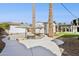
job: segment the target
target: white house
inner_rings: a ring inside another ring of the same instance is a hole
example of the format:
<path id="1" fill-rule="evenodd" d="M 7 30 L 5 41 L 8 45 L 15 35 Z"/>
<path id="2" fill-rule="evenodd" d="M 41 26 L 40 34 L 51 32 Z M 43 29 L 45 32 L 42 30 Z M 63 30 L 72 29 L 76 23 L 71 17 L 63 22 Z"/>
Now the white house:
<path id="1" fill-rule="evenodd" d="M 42 22 L 38 22 L 34 25 L 36 26 L 35 32 L 38 33 L 44 34 L 44 24 Z"/>
<path id="2" fill-rule="evenodd" d="M 10 27 L 9 34 L 13 34 L 24 33 L 26 32 L 26 29 L 24 28 L 20 28 L 16 25 L 11 25 Z"/>
<path id="3" fill-rule="evenodd" d="M 9 34 L 12 34 L 11 36 L 11 38 L 13 34 L 13 36 L 14 37 L 18 38 L 21 37 L 27 37 L 28 33 L 29 33 L 28 28 L 30 28 L 30 26 L 26 24 L 20 24 L 22 23 L 17 24 L 15 23 L 10 25 Z M 38 22 L 34 25 L 36 26 L 35 31 L 36 34 L 48 34 L 48 22 Z M 57 24 L 53 23 L 53 28 L 54 34 L 56 31 L 56 25 Z"/>
<path id="4" fill-rule="evenodd" d="M 36 25 L 36 33 L 47 34 L 48 34 L 48 22 L 37 22 Z M 55 34 L 56 30 L 56 24 L 57 23 L 53 22 L 53 31 Z"/>
<path id="5" fill-rule="evenodd" d="M 12 34 L 8 36 L 10 36 L 10 38 L 15 38 L 15 39 L 19 38 L 23 38 L 26 37 L 28 30 L 27 30 L 29 26 L 26 24 L 20 24 L 22 23 L 17 24 L 13 23 L 15 24 L 10 24 L 9 34 Z"/>

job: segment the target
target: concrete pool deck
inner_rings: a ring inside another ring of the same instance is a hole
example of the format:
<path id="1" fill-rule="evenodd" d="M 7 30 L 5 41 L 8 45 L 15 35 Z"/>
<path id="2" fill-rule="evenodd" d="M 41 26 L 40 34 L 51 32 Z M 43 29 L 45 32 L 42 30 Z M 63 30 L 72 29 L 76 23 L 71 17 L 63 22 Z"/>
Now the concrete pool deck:
<path id="1" fill-rule="evenodd" d="M 53 53 L 57 55 L 57 56 L 61 56 L 63 51 L 64 51 L 62 48 L 60 49 L 57 44 L 53 41 L 52 40 L 51 42 L 52 38 L 50 38 L 46 36 L 41 39 L 35 39 L 23 40 L 19 40 L 20 43 L 25 45 L 27 48 L 31 48 L 39 46 L 41 46 L 49 50 Z"/>
<path id="2" fill-rule="evenodd" d="M 57 56 L 60 56 L 63 53 L 60 51 L 60 48 L 58 47 L 58 45 L 56 45 L 56 43 L 53 42 L 50 42 L 50 40 L 44 39 L 44 38 L 39 40 L 31 40 L 31 39 L 30 40 L 19 40 L 19 42 L 17 40 L 8 40 L 8 38 L 5 38 L 3 40 L 6 44 L 5 48 L 3 49 L 3 51 L 0 53 L 1 56 L 56 56 L 57 55 Z M 41 41 L 43 41 L 41 42 Z M 46 37 L 45 37 L 46 38 Z M 43 39 L 44 39 L 44 40 Z"/>

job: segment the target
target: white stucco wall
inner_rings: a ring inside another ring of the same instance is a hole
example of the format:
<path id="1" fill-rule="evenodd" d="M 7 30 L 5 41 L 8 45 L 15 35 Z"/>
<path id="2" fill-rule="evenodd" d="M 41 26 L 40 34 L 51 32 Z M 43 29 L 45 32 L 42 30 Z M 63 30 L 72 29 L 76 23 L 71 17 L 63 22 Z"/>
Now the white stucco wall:
<path id="1" fill-rule="evenodd" d="M 43 27 L 42 29 L 36 29 L 36 33 L 40 33 L 38 32 L 43 33 L 44 33 L 45 28 L 44 30 L 44 24 L 41 22 L 40 23 L 36 23 L 36 27 L 40 26 Z M 57 24 L 53 23 L 53 28 L 54 34 L 56 31 L 56 25 Z M 45 33 L 48 33 L 48 23 L 46 27 L 47 32 Z"/>
<path id="2" fill-rule="evenodd" d="M 56 30 L 56 25 L 57 24 L 53 23 L 53 31 L 55 34 Z"/>
<path id="3" fill-rule="evenodd" d="M 10 28 L 9 32 L 10 34 L 13 33 L 23 33 L 27 32 L 26 29 L 22 28 L 17 28 L 17 26 L 15 26 L 11 25 Z"/>
<path id="4" fill-rule="evenodd" d="M 73 32 L 77 32 L 77 26 L 73 26 Z"/>
<path id="5" fill-rule="evenodd" d="M 36 23 L 36 27 L 36 28 L 35 32 L 38 33 L 44 33 L 44 24 L 42 23 Z M 43 27 L 39 29 L 40 28 L 37 28 L 38 27 Z"/>
<path id="6" fill-rule="evenodd" d="M 56 30 L 56 25 L 57 24 L 53 23 L 53 31 L 55 34 Z M 48 32 L 48 23 L 47 25 L 47 34 Z"/>
<path id="7" fill-rule="evenodd" d="M 24 33 L 28 31 L 24 28 L 20 28 L 20 26 L 18 29 L 18 26 L 11 25 L 10 27 L 9 34 L 14 33 Z M 44 33 L 45 31 L 44 27 L 44 23 L 40 22 L 38 23 L 36 23 L 35 26 L 36 26 L 35 32 L 38 33 Z M 53 31 L 56 32 L 56 26 L 55 28 L 56 24 L 54 22 L 53 25 Z M 48 34 L 48 25 L 47 23 L 46 30 Z M 40 28 L 36 28 L 39 27 L 43 27 L 39 29 Z"/>

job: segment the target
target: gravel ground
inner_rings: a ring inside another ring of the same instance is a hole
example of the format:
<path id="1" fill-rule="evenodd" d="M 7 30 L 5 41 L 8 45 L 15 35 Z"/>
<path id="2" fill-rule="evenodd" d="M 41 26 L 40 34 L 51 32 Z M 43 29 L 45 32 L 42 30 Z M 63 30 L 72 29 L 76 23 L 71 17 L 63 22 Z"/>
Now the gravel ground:
<path id="1" fill-rule="evenodd" d="M 63 56 L 79 56 L 79 40 L 77 38 L 73 37 L 71 38 L 59 38 L 64 41 L 64 44 L 62 45 L 59 46 L 62 47 L 64 49 Z"/>

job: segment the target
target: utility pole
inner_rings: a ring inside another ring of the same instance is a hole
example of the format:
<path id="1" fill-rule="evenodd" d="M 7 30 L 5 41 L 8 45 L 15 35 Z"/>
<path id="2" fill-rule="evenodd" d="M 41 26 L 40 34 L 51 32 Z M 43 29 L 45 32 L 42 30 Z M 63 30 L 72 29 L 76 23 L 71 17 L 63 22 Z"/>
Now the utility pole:
<path id="1" fill-rule="evenodd" d="M 52 14 L 52 3 L 50 3 L 49 6 L 49 14 L 48 25 L 48 36 L 53 38 L 54 34 L 53 29 L 53 25 Z"/>
<path id="2" fill-rule="evenodd" d="M 32 3 L 32 33 L 35 34 L 35 3 Z"/>

